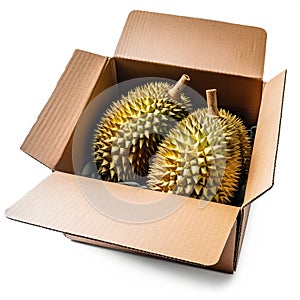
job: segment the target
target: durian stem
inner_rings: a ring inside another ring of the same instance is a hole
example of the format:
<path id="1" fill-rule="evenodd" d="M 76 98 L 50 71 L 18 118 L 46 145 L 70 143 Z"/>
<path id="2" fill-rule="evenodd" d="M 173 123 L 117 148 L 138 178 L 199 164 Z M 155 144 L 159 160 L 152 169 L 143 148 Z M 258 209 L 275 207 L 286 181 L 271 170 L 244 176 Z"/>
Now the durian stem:
<path id="1" fill-rule="evenodd" d="M 173 99 L 178 100 L 180 99 L 180 95 L 185 86 L 187 81 L 190 81 L 190 77 L 187 74 L 183 74 L 177 83 L 169 90 L 169 94 Z"/>
<path id="2" fill-rule="evenodd" d="M 220 117 L 217 102 L 217 90 L 215 89 L 208 89 L 210 90 L 206 90 L 206 94 L 207 100 L 208 111 L 207 115 L 211 117 Z"/>

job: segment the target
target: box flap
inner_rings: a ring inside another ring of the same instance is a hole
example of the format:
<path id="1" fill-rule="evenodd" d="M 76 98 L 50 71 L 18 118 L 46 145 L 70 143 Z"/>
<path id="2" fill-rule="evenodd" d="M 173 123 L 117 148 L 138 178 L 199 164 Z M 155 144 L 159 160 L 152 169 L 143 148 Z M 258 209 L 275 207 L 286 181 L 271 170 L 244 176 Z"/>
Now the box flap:
<path id="1" fill-rule="evenodd" d="M 120 58 L 140 60 L 173 65 L 213 72 L 223 73 L 261 79 L 263 76 L 266 40 L 266 32 L 260 28 L 207 20 L 139 11 L 132 11 L 129 16 L 115 52 L 115 56 Z"/>
<path id="2" fill-rule="evenodd" d="M 265 84 L 263 92 L 255 139 L 249 172 L 247 186 L 245 194 L 244 206 L 246 205 L 258 197 L 264 192 L 273 186 L 276 156 L 278 144 L 280 124 L 285 82 L 286 74 L 286 70 Z"/>
<path id="3" fill-rule="evenodd" d="M 228 238 L 220 259 L 217 264 L 210 266 L 206 266 L 206 268 L 220 271 L 232 274 L 236 268 L 234 264 L 235 260 L 236 260 L 234 256 L 235 252 L 236 241 L 237 233 L 237 228 L 236 224 L 232 227 L 231 232 Z M 104 242 L 93 240 L 95 239 L 90 239 L 69 234 L 65 234 L 66 237 L 74 241 L 86 243 L 102 247 L 110 248 L 111 249 L 125 251 L 131 253 L 146 255 L 150 255 L 157 258 L 161 258 L 166 259 L 166 257 L 157 254 L 130 248 L 122 246 Z M 196 266 L 201 266 L 198 264 L 192 263 L 184 260 L 184 263 Z M 181 261 L 176 258 L 176 261 Z"/>
<path id="4" fill-rule="evenodd" d="M 171 258 L 203 265 L 213 265 L 218 262 L 235 221 L 239 212 L 239 208 L 209 202 L 204 208 L 200 208 L 198 200 L 189 198 L 183 205 L 170 215 L 157 221 L 146 223 L 127 223 L 117 221 L 100 213 L 87 200 L 80 190 L 76 176 L 56 171 L 18 202 L 6 211 L 6 217 L 13 219 L 70 234 L 126 247 L 156 254 Z M 124 200 L 155 200 L 161 197 L 161 193 L 102 181 L 103 186 L 111 191 L 124 195 Z M 98 180 L 86 178 L 92 184 L 100 184 Z M 99 194 L 109 204 L 111 199 Z M 172 195 L 176 198 L 181 196 Z"/>
<path id="5" fill-rule="evenodd" d="M 107 58 L 80 50 L 76 50 L 59 81 L 53 93 L 21 147 L 22 150 L 53 170 L 61 157 L 77 123 L 80 116 L 92 94 L 99 76 L 107 61 Z"/>

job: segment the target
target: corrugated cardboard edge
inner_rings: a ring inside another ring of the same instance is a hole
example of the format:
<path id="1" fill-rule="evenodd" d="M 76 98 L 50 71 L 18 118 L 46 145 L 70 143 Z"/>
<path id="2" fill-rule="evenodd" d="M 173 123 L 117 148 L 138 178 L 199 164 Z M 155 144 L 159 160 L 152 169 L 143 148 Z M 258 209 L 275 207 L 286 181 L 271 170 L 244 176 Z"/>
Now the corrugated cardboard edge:
<path id="1" fill-rule="evenodd" d="M 195 263 L 185 260 L 176 259 L 172 257 L 168 257 L 151 252 L 144 251 L 123 246 L 109 243 L 101 241 L 82 237 L 66 233 L 63 234 L 72 241 L 84 243 L 92 245 L 111 249 L 121 251 L 123 251 L 134 254 L 141 255 L 149 256 L 166 260 L 170 260 L 170 261 L 182 263 L 193 266 L 198 267 L 219 271 L 232 274 L 235 270 L 234 250 L 236 243 L 236 222 L 231 231 L 223 250 L 220 258 L 218 262 L 214 265 L 210 266 L 206 266 L 202 264 Z"/>
<path id="2" fill-rule="evenodd" d="M 233 264 L 234 270 L 236 270 L 239 258 L 241 251 L 242 246 L 246 230 L 248 219 L 248 217 L 250 212 L 251 204 L 250 204 L 245 207 L 241 208 L 241 210 L 238 216 L 237 221 L 236 241 L 235 243 L 234 262 L 234 266 Z"/>
<path id="3" fill-rule="evenodd" d="M 156 254 L 175 259 L 208 266 L 215 265 L 219 261 L 226 243 L 234 225 L 240 208 L 210 202 L 204 209 L 200 209 L 198 200 L 190 198 L 179 208 L 169 216 L 155 222 L 139 224 L 130 224 L 116 221 L 101 214 L 89 203 L 81 191 L 76 176 L 55 171 L 47 178 L 18 202 L 6 211 L 6 216 L 11 219 L 70 234 L 147 252 Z M 121 185 L 107 182 L 101 182 L 110 191 L 124 195 L 124 200 L 139 198 L 152 200 L 161 197 L 161 193 Z M 89 183 L 93 181 L 96 185 L 100 184 L 98 180 L 86 178 Z M 109 201 L 104 193 L 103 193 L 104 201 Z M 172 195 L 176 198 L 180 196 Z"/>
<path id="4" fill-rule="evenodd" d="M 287 71 L 285 70 L 265 84 L 263 92 L 261 106 L 257 125 L 257 129 L 253 149 L 244 201 L 243 206 L 245 206 L 256 199 L 273 186 L 276 160 L 280 132 L 280 128 L 285 86 L 286 76 Z M 264 168 L 261 167 L 263 164 Z"/>
<path id="5" fill-rule="evenodd" d="M 93 94 L 98 79 L 107 62 L 108 58 L 102 56 L 79 50 L 75 50 L 73 55 L 51 96 L 21 147 L 22 150 L 53 170 L 61 157 L 65 149 L 67 144 L 71 137 L 78 120 L 88 101 Z M 69 117 L 64 117 L 67 110 Z"/>

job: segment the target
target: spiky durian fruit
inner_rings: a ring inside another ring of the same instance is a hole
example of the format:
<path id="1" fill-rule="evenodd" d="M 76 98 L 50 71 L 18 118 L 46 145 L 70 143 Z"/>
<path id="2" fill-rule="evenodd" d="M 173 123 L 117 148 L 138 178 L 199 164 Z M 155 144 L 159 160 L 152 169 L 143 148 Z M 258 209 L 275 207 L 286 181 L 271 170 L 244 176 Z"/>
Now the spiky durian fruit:
<path id="1" fill-rule="evenodd" d="M 148 177 L 148 186 L 153 190 L 189 196 L 205 200 L 223 203 L 230 203 L 233 196 L 238 187 L 241 174 L 247 172 L 249 166 L 251 151 L 250 142 L 246 128 L 240 118 L 223 109 L 218 110 L 216 102 L 216 90 L 207 90 L 208 108 L 197 110 L 180 122 L 177 126 L 173 128 L 159 147 L 157 154 L 152 163 Z"/>
<path id="2" fill-rule="evenodd" d="M 103 180 L 114 181 L 134 181 L 140 176 L 147 176 L 149 167 L 149 160 L 153 154 L 157 151 L 157 147 L 163 138 L 174 124 L 186 117 L 191 109 L 190 101 L 182 92 L 186 81 L 190 81 L 188 75 L 183 75 L 179 81 L 174 85 L 164 82 L 152 82 L 136 88 L 128 92 L 128 96 L 122 96 L 122 99 L 112 104 L 110 108 L 107 110 L 97 128 L 93 143 L 95 161 L 100 175 Z"/>

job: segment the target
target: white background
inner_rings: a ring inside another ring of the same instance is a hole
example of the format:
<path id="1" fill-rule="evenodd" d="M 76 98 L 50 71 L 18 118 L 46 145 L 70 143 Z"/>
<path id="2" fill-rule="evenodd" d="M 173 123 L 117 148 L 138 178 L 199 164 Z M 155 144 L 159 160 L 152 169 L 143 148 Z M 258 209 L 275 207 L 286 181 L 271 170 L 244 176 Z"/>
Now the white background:
<path id="1" fill-rule="evenodd" d="M 299 157 L 299 118 L 300 102 L 298 89 L 299 83 L 299 11 L 296 6 L 297 1 L 161 1 L 26 1 L 2 0 L 0 6 L 0 34 L 1 147 L 1 156 L 0 243 L 0 299 L 89 299 L 104 298 L 149 299 L 195 297 L 202 299 L 236 299 L 271 298 L 299 299 L 298 273 L 299 265 Z M 288 72 L 274 188 L 259 199 L 253 205 L 237 272 L 233 276 L 164 261 L 71 242 L 58 233 L 11 221 L 5 218 L 4 211 L 49 174 L 51 171 L 20 151 L 19 147 L 45 104 L 74 49 L 77 48 L 112 57 L 128 13 L 134 9 L 139 9 L 225 21 L 262 27 L 268 31 L 267 50 L 264 79 L 268 80 L 287 67 Z"/>

